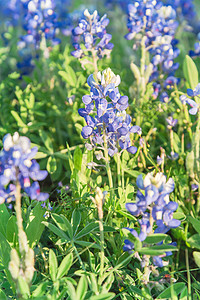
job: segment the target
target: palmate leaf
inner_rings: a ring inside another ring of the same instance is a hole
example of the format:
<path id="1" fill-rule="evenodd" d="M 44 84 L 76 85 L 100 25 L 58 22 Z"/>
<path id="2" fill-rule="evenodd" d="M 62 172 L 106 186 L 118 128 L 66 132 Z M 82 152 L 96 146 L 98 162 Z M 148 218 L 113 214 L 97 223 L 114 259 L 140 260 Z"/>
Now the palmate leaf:
<path id="1" fill-rule="evenodd" d="M 47 227 L 54 233 L 59 237 L 62 239 L 66 240 L 66 242 L 69 242 L 70 240 L 70 238 L 60 229 L 54 225 L 50 223 L 46 222 L 43 221 L 42 224 L 43 224 Z"/>
<path id="2" fill-rule="evenodd" d="M 93 222 L 89 224 L 84 227 L 76 236 L 76 240 L 81 238 L 87 235 L 97 229 L 99 226 L 98 222 Z"/>
<path id="3" fill-rule="evenodd" d="M 73 231 L 73 235 L 75 235 L 77 231 L 81 221 L 81 213 L 76 209 L 75 209 L 72 214 L 71 224 L 72 224 Z"/>
<path id="4" fill-rule="evenodd" d="M 66 234 L 71 238 L 69 239 L 73 239 L 73 231 L 71 223 L 69 222 L 67 218 L 63 215 L 58 215 L 54 213 L 52 214 L 52 218 L 58 227 L 65 232 L 66 232 Z"/>

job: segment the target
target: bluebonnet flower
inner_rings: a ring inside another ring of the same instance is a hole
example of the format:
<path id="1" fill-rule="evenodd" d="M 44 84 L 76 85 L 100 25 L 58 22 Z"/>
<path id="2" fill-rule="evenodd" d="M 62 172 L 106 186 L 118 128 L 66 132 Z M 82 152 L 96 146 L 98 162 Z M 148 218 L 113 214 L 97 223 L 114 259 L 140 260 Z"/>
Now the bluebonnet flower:
<path id="1" fill-rule="evenodd" d="M 175 9 L 177 14 L 177 18 L 179 19 L 180 23 L 184 25 L 184 29 L 190 31 L 194 31 L 194 32 L 199 28 L 198 19 L 197 17 L 195 5 L 193 0 L 166 0 L 164 1 L 166 5 L 170 5 Z"/>
<path id="2" fill-rule="evenodd" d="M 16 132 L 13 137 L 9 134 L 5 135 L 3 142 L 3 148 L 0 154 L 0 203 L 6 202 L 9 203 L 15 200 L 16 186 L 17 182 L 19 182 L 22 189 L 32 200 L 44 201 L 47 200 L 49 195 L 46 193 L 40 193 L 40 187 L 38 181 L 44 180 L 48 174 L 47 171 L 41 170 L 38 163 L 33 158 L 37 152 L 37 147 L 30 149 L 30 141 L 27 137 L 21 136 Z"/>
<path id="3" fill-rule="evenodd" d="M 90 95 L 83 96 L 82 100 L 86 107 L 78 110 L 80 116 L 84 117 L 87 125 L 82 128 L 81 134 L 84 139 L 90 139 L 91 145 L 96 148 L 96 145 L 103 147 L 106 138 L 109 156 L 113 156 L 118 150 L 118 145 L 122 150 L 126 150 L 132 154 L 136 154 L 137 148 L 132 143 L 130 137 L 131 132 L 141 135 L 141 128 L 138 126 L 131 126 L 131 118 L 125 111 L 128 106 L 128 96 L 121 96 L 118 89 L 118 85 L 120 84 L 120 76 L 113 73 L 109 67 L 101 73 L 96 74 L 100 83 L 97 83 L 94 79 L 93 75 L 90 75 L 87 82 L 90 87 Z"/>
<path id="4" fill-rule="evenodd" d="M 189 113 L 192 115 L 196 115 L 199 110 L 199 104 L 195 101 L 189 98 L 185 95 L 181 95 L 180 97 L 180 101 L 181 100 L 183 104 L 189 104 L 191 108 L 190 107 Z M 187 92 L 188 96 L 192 97 L 196 97 L 200 98 L 200 84 L 198 84 L 194 90 L 190 89 L 187 89 Z"/>
<path id="5" fill-rule="evenodd" d="M 75 50 L 70 53 L 75 57 L 80 58 L 84 56 L 89 55 L 88 52 L 95 51 L 95 55 L 96 55 L 100 58 L 105 55 L 109 55 L 114 45 L 110 41 L 113 35 L 106 33 L 106 28 L 109 24 L 109 20 L 105 14 L 101 19 L 96 10 L 91 15 L 87 8 L 83 13 L 84 17 L 80 19 L 78 26 L 74 28 L 72 32 L 73 36 L 73 45 Z M 84 43 L 84 48 L 82 44 L 82 43 Z"/>
<path id="6" fill-rule="evenodd" d="M 199 187 L 199 185 L 197 184 L 193 184 L 195 183 L 191 184 L 191 187 L 192 191 L 196 191 Z"/>
<path id="7" fill-rule="evenodd" d="M 157 164 L 160 165 L 163 163 L 164 159 L 164 157 L 159 157 L 161 156 L 157 155 Z"/>
<path id="8" fill-rule="evenodd" d="M 173 129 L 171 128 L 175 127 L 176 123 L 177 125 L 178 120 L 177 119 L 173 119 L 173 117 L 171 116 L 167 118 L 166 119 L 166 120 L 168 124 L 167 128 L 168 126 L 168 129 Z"/>
<path id="9" fill-rule="evenodd" d="M 161 83 L 165 90 L 173 89 L 174 85 L 179 83 L 178 79 L 173 76 L 180 64 L 174 62 L 175 58 L 179 55 L 179 50 L 176 46 L 177 42 L 174 38 L 175 33 L 179 23 L 176 20 L 176 11 L 169 5 L 164 5 L 161 1 L 151 0 L 144 1 L 138 0 L 128 5 L 128 21 L 127 25 L 129 33 L 124 37 L 129 40 L 134 39 L 136 47 L 140 46 L 143 38 L 145 38 L 145 49 L 150 53 L 150 57 L 153 67 L 149 79 L 150 82 L 154 81 L 153 85 L 154 89 L 153 98 L 156 99 L 161 91 Z M 159 98 L 163 102 L 168 102 L 169 98 L 167 91 L 163 91 Z M 163 75 L 163 73 L 167 75 L 167 79 Z"/>
<path id="10" fill-rule="evenodd" d="M 155 177 L 151 172 L 143 179 L 142 175 L 138 175 L 136 182 L 139 189 L 136 195 L 136 203 L 128 203 L 125 205 L 127 210 L 134 216 L 143 216 L 139 221 L 140 227 L 140 232 L 136 231 L 137 230 L 131 228 L 127 228 L 133 236 L 137 238 L 141 241 L 145 241 L 146 237 L 151 233 L 164 233 L 168 232 L 171 228 L 175 228 L 179 226 L 181 222 L 173 218 L 173 214 L 177 209 L 179 205 L 175 202 L 169 200 L 169 195 L 174 189 L 174 182 L 171 177 L 167 182 L 166 177 L 163 173 L 157 173 Z M 132 243 L 128 240 L 125 241 L 124 251 L 132 251 L 134 248 L 134 243 Z M 154 260 L 155 265 L 162 266 L 161 257 L 157 258 L 157 256 Z"/>
<path id="11" fill-rule="evenodd" d="M 57 34 L 62 28 L 63 23 L 60 21 L 58 21 L 58 15 L 56 12 L 56 6 L 57 2 L 54 0 L 22 0 L 20 2 L 23 8 L 21 12 L 22 18 L 22 25 L 26 33 L 20 37 L 18 44 L 18 48 L 19 56 L 23 59 L 17 65 L 22 75 L 27 75 L 33 70 L 35 66 L 33 62 L 34 60 L 39 58 L 40 51 L 42 52 L 44 57 L 47 58 L 49 57 L 50 46 L 54 46 L 60 43 L 60 39 L 57 38 Z"/>

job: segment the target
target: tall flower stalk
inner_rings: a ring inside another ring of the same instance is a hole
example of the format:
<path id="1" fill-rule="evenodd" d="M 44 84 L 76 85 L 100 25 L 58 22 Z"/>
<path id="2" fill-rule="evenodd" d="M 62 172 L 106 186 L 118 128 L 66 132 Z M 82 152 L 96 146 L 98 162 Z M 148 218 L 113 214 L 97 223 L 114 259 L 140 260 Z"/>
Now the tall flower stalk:
<path id="1" fill-rule="evenodd" d="M 139 218 L 140 229 L 136 228 L 126 228 L 135 239 L 135 243 L 134 243 L 128 239 L 125 240 L 124 251 L 133 252 L 136 244 L 143 242 L 143 246 L 145 247 L 145 241 L 148 237 L 158 233 L 167 233 L 171 228 L 175 228 L 179 226 L 181 222 L 179 220 L 173 219 L 173 214 L 176 210 L 178 208 L 178 204 L 176 202 L 170 201 L 169 197 L 170 193 L 174 190 L 174 182 L 172 178 L 167 181 L 163 173 L 158 173 L 154 177 L 152 173 L 149 173 L 144 179 L 139 175 L 136 182 L 139 189 L 137 192 L 136 201 L 135 203 L 126 203 L 126 209 L 134 216 L 141 216 L 140 220 Z M 149 283 L 149 277 L 152 270 L 151 266 L 152 264 L 157 267 L 162 267 L 168 264 L 168 262 L 162 259 L 172 254 L 170 250 L 161 255 L 152 256 L 152 262 L 149 254 L 145 254 L 141 257 L 137 255 L 138 259 L 141 261 L 141 265 L 144 269 L 144 283 L 147 284 Z M 139 249 L 142 249 L 142 245 L 141 245 Z M 162 243 L 157 244 L 162 246 Z M 170 245 L 174 245 L 173 243 Z"/>
<path id="2" fill-rule="evenodd" d="M 92 64 L 94 69 L 94 76 L 97 80 L 98 66 L 98 60 L 105 56 L 109 56 L 111 51 L 112 51 L 113 45 L 110 41 L 113 35 L 106 33 L 106 28 L 109 24 L 109 20 L 105 14 L 101 19 L 96 9 L 91 15 L 87 8 L 83 13 L 83 17 L 80 20 L 78 26 L 73 29 L 72 34 L 72 40 L 75 50 L 70 53 L 75 57 L 81 59 L 81 63 L 84 68 L 84 64 Z"/>
<path id="3" fill-rule="evenodd" d="M 38 181 L 45 179 L 47 175 L 47 171 L 41 171 L 37 162 L 32 159 L 35 155 L 37 151 L 37 147 L 30 149 L 31 144 L 29 139 L 25 137 L 20 137 L 17 132 L 12 136 L 8 133 L 3 140 L 3 148 L 0 154 L 0 203 L 4 202 L 9 203 L 15 201 L 15 208 L 17 221 L 19 248 L 19 255 L 16 249 L 11 250 L 9 269 L 12 277 L 16 284 L 17 294 L 19 299 L 24 299 L 20 287 L 21 280 L 30 287 L 34 272 L 34 251 L 29 247 L 26 234 L 24 232 L 21 208 L 21 189 L 33 200 L 43 201 L 47 200 L 49 195 L 46 193 L 41 193 Z M 31 179 L 33 182 L 31 185 Z"/>
<path id="4" fill-rule="evenodd" d="M 81 134 L 84 139 L 88 139 L 90 143 L 86 143 L 87 150 L 103 150 L 104 154 L 103 158 L 105 162 L 106 171 L 108 176 L 109 186 L 112 198 L 113 183 L 110 165 L 110 160 L 109 156 L 112 157 L 116 154 L 118 154 L 118 158 L 121 154 L 125 150 L 132 154 L 137 153 L 137 148 L 134 144 L 134 140 L 131 139 L 131 133 L 141 134 L 141 128 L 138 126 L 132 126 L 131 123 L 132 119 L 126 112 L 128 105 L 128 97 L 121 95 L 118 89 L 121 80 L 119 75 L 115 75 L 109 68 L 100 73 L 98 71 L 96 82 L 92 74 L 90 75 L 87 82 L 90 87 L 90 95 L 84 95 L 82 100 L 85 105 L 85 108 L 80 108 L 78 112 L 86 120 L 86 126 L 83 127 Z M 120 173 L 120 163 L 118 159 L 118 171 Z M 118 179 L 120 183 L 120 174 L 118 173 Z"/>

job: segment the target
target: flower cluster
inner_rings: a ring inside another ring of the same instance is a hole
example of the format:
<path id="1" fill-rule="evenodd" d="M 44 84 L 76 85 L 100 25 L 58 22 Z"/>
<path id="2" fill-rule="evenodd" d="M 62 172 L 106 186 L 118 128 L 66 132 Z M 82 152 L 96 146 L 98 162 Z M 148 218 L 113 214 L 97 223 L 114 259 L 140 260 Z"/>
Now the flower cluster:
<path id="1" fill-rule="evenodd" d="M 43 38 L 47 40 L 51 40 L 53 45 L 59 43 L 59 40 L 55 37 L 56 33 L 56 29 L 58 26 L 57 20 L 57 16 L 55 12 L 55 4 L 53 0 L 46 1 L 42 0 L 38 1 L 33 0 L 24 1 L 25 14 L 23 20 L 24 18 L 24 29 L 26 30 L 27 34 L 21 37 L 21 40 L 17 46 L 21 49 L 25 48 L 28 45 L 33 45 L 35 49 L 38 49 Z"/>
<path id="2" fill-rule="evenodd" d="M 118 151 L 118 145 L 122 150 L 126 150 L 134 155 L 138 149 L 131 144 L 130 134 L 133 133 L 141 134 L 141 128 L 138 126 L 131 126 L 131 118 L 125 111 L 128 106 L 128 96 L 121 96 L 118 89 L 118 85 L 120 84 L 120 76 L 114 74 L 109 68 L 100 73 L 96 76 L 101 83 L 97 83 L 94 79 L 93 75 L 90 75 L 87 82 L 90 87 L 90 95 L 83 96 L 82 100 L 86 107 L 78 110 L 80 116 L 84 117 L 87 125 L 83 127 L 81 133 L 84 139 L 90 139 L 91 144 L 87 146 L 91 149 L 97 145 L 101 145 L 103 147 L 107 142 L 108 152 L 111 157 Z"/>
<path id="3" fill-rule="evenodd" d="M 42 0 L 22 0 L 23 8 L 22 12 L 23 16 L 23 23 L 22 25 L 26 32 L 26 34 L 21 36 L 18 44 L 18 48 L 19 54 L 22 58 L 22 61 L 17 64 L 18 68 L 21 70 L 21 74 L 25 75 L 30 73 L 34 67 L 33 59 L 38 58 L 39 54 L 38 50 L 42 50 L 44 57 L 47 58 L 49 57 L 49 49 L 46 41 L 50 41 L 50 45 L 53 46 L 59 44 L 60 40 L 56 37 L 57 31 L 59 28 L 59 24 L 56 12 L 55 11 L 55 4 L 54 0 L 50 0 L 46 1 Z"/>
<path id="4" fill-rule="evenodd" d="M 153 66 L 151 75 L 149 81 L 157 81 L 153 83 L 154 90 L 153 97 L 157 98 L 161 91 L 161 84 L 167 90 L 173 88 L 175 84 L 178 84 L 179 80 L 173 76 L 179 65 L 173 61 L 179 54 L 179 50 L 176 46 L 177 42 L 174 38 L 174 35 L 178 26 L 178 22 L 176 20 L 176 12 L 170 5 L 163 5 L 162 1 L 150 0 L 144 1 L 138 0 L 132 4 L 128 4 L 128 21 L 127 25 L 129 33 L 124 37 L 129 40 L 134 39 L 137 47 L 141 44 L 142 37 L 145 38 L 145 49 L 150 53 L 151 61 Z M 161 101 L 166 102 L 170 99 L 169 98 L 166 90 L 160 96 Z M 168 77 L 163 78 L 163 71 Z M 159 74 L 161 70 L 162 74 Z"/>
<path id="5" fill-rule="evenodd" d="M 194 2 L 193 0 L 166 0 L 164 1 L 166 5 L 170 5 L 176 10 L 177 16 L 181 23 L 182 24 L 184 24 L 185 28 L 189 30 L 195 30 L 199 25 L 197 21 L 197 18 Z"/>
<path id="6" fill-rule="evenodd" d="M 110 41 L 113 35 L 106 33 L 106 28 L 109 24 L 109 20 L 105 14 L 101 19 L 96 10 L 91 15 L 87 8 L 83 13 L 84 17 L 80 19 L 78 26 L 74 28 L 72 32 L 73 36 L 73 45 L 76 50 L 71 53 L 75 58 L 80 58 L 84 56 L 91 51 L 95 51 L 95 54 L 100 58 L 110 53 L 114 45 Z M 84 47 L 80 44 L 82 44 L 81 36 L 83 40 Z"/>
<path id="7" fill-rule="evenodd" d="M 180 98 L 180 99 L 183 103 L 184 104 L 189 104 L 191 108 L 190 107 L 189 113 L 192 115 L 196 115 L 199 110 L 200 106 L 200 104 L 189 98 L 185 95 L 181 95 Z M 187 89 L 187 95 L 191 97 L 196 97 L 200 98 L 200 83 L 199 83 L 194 90 L 190 89 Z"/>
<path id="8" fill-rule="evenodd" d="M 0 154 L 0 203 L 6 202 L 9 203 L 15 200 L 16 190 L 16 185 L 19 184 L 26 194 L 33 200 L 43 201 L 47 200 L 49 195 L 46 193 L 40 193 L 40 187 L 38 181 L 44 180 L 47 175 L 47 171 L 43 170 L 40 170 L 39 164 L 33 158 L 37 152 L 37 146 L 31 149 L 30 146 L 31 142 L 27 137 L 21 136 L 17 132 L 12 136 L 8 133 L 3 140 L 3 148 Z M 31 180 L 33 181 L 31 184 Z"/>
<path id="9" fill-rule="evenodd" d="M 181 222 L 179 220 L 173 219 L 173 213 L 178 209 L 178 204 L 175 202 L 169 200 L 169 195 L 174 189 L 174 182 L 172 178 L 166 181 L 166 176 L 162 173 L 157 173 L 155 177 L 150 172 L 144 179 L 139 175 L 136 182 L 139 189 L 137 192 L 136 203 L 127 203 L 126 208 L 132 215 L 137 216 L 143 216 L 139 221 L 140 227 L 140 232 L 138 233 L 135 229 L 127 228 L 133 235 L 141 241 L 145 241 L 146 237 L 150 234 L 155 233 L 164 233 L 168 232 L 171 228 L 175 228 L 179 226 Z M 134 248 L 134 244 L 128 240 L 125 240 L 124 251 L 132 251 Z M 153 261 L 156 266 L 162 267 L 163 265 L 162 258 L 158 256 L 159 257 L 153 257 Z"/>

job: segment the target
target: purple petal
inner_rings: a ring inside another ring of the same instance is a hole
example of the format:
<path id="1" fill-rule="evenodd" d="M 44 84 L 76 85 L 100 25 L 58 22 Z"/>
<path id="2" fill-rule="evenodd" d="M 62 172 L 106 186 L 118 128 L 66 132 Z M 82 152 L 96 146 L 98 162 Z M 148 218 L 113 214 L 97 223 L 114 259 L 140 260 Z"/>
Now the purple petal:
<path id="1" fill-rule="evenodd" d="M 137 152 L 137 147 L 131 146 L 126 149 L 129 153 L 134 154 Z"/>

